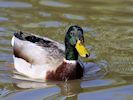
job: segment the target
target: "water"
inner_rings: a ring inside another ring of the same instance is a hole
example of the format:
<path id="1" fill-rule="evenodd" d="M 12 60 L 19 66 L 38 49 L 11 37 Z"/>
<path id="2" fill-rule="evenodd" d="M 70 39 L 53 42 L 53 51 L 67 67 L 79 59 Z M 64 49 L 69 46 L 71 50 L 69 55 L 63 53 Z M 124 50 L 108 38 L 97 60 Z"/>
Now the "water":
<path id="1" fill-rule="evenodd" d="M 0 99 L 7 100 L 56 100 L 60 99 L 65 100 L 76 100 L 74 99 L 83 100 L 81 99 L 88 100 L 88 98 L 92 100 L 133 100 L 133 38 L 133 31 L 132 27 L 133 23 L 133 10 L 132 3 L 133 5 L 133 0 L 70 0 L 25 0 L 21 1 L 17 0 L 0 0 Z M 91 76 L 87 79 L 82 79 L 65 82 L 36 82 L 32 80 L 26 82 L 26 79 L 21 80 L 12 78 L 13 72 L 14 71 L 12 55 L 12 48 L 10 43 L 13 32 L 20 30 L 25 31 L 31 32 L 36 34 L 48 37 L 57 41 L 63 43 L 65 33 L 69 26 L 74 24 L 79 25 L 84 29 L 85 33 L 85 39 L 86 45 L 90 50 L 91 54 L 90 59 L 82 59 L 85 61 L 89 61 L 93 62 L 98 63 L 102 61 L 106 61 L 109 67 L 109 73 L 105 75 Z"/>

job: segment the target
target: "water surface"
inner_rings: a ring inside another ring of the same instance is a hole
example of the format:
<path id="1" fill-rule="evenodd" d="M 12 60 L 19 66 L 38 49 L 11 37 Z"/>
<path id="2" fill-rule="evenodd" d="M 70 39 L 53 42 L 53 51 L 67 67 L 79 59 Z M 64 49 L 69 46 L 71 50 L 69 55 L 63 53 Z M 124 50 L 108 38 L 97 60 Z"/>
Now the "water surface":
<path id="1" fill-rule="evenodd" d="M 0 98 L 4 100 L 51 100 L 55 99 L 56 100 L 60 99 L 65 100 L 65 99 L 72 100 L 78 99 L 79 100 L 88 100 L 88 98 L 95 100 L 133 100 L 133 37 L 133 16 L 133 0 L 70 0 L 25 0 L 21 1 L 17 0 L 1 0 L 0 3 Z M 21 79 L 14 79 L 12 76 L 14 75 L 13 71 L 14 71 L 12 55 L 13 55 L 12 50 L 11 43 L 10 45 L 11 38 L 14 32 L 19 30 L 31 32 L 39 35 L 48 37 L 57 41 L 63 43 L 65 33 L 69 26 L 75 24 L 80 26 L 84 29 L 85 35 L 85 43 L 88 49 L 90 49 L 91 55 L 89 59 L 84 59 L 82 60 L 87 61 L 98 63 L 106 62 L 108 66 L 108 74 L 101 74 L 89 76 L 85 79 L 74 80 L 66 82 L 36 82 L 32 80 L 28 81 L 24 78 L 20 80 Z"/>

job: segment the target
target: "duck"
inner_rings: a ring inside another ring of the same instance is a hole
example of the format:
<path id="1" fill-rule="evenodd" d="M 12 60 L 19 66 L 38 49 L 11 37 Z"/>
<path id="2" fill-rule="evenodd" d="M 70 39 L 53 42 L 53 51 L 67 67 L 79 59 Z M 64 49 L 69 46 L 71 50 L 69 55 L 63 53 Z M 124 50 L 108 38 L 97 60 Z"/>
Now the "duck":
<path id="1" fill-rule="evenodd" d="M 88 68 L 95 66 L 95 64 L 87 64 L 81 63 L 83 62 L 79 60 L 79 56 L 88 58 L 90 54 L 89 52 L 84 45 L 84 33 L 82 28 L 76 25 L 74 25 L 69 27 L 65 35 L 64 44 L 62 44 L 49 38 L 40 36 L 30 33 L 19 31 L 20 32 L 15 32 L 12 38 L 11 42 L 13 50 L 13 57 L 15 70 L 21 74 L 24 75 L 29 78 L 34 79 L 39 79 L 47 81 L 48 80 L 66 80 L 78 79 L 82 78 L 87 69 Z M 86 65 L 87 67 L 83 66 Z"/>

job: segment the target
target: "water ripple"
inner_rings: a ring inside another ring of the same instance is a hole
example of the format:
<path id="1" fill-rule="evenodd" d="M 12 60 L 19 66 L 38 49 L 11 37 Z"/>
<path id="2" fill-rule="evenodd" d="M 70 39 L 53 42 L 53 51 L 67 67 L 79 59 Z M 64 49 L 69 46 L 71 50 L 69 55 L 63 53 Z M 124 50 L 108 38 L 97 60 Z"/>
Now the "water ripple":
<path id="1" fill-rule="evenodd" d="M 55 21 L 47 21 L 39 23 L 40 26 L 43 26 L 47 28 L 50 27 L 60 27 L 66 25 L 66 24 L 61 22 Z"/>
<path id="2" fill-rule="evenodd" d="M 84 98 L 84 100 L 88 100 L 89 97 L 90 99 L 91 100 L 133 100 L 131 99 L 133 96 L 132 97 L 133 93 L 133 88 L 132 90 L 133 86 L 133 85 L 128 85 L 130 86 L 124 86 L 111 89 L 109 89 L 101 91 L 94 92 L 88 93 L 90 92 L 86 93 L 82 93 L 78 95 L 78 99 L 81 100 Z"/>
<path id="3" fill-rule="evenodd" d="M 97 80 L 87 81 L 81 83 L 81 87 L 83 88 L 90 87 L 94 87 L 103 86 L 110 85 L 116 83 L 116 81 L 114 80 L 109 79 L 107 80 L 99 80 L 101 79 Z"/>
<path id="4" fill-rule="evenodd" d="M 66 7 L 70 7 L 71 5 L 60 2 L 54 1 L 40 1 L 40 4 L 48 6 L 57 7 L 64 7 L 62 8 Z"/>
<path id="5" fill-rule="evenodd" d="M 48 17 L 52 15 L 49 13 L 43 12 L 39 12 L 39 16 L 40 15 L 44 17 Z"/>
<path id="6" fill-rule="evenodd" d="M 0 61 L 8 62 L 12 62 L 12 55 L 10 54 L 6 54 L 2 52 L 2 54 L 0 51 Z M 8 58 L 8 59 L 7 60 L 7 58 Z"/>
<path id="7" fill-rule="evenodd" d="M 2 27 L 0 27 L 0 32 L 8 30 L 6 28 Z"/>
<path id="8" fill-rule="evenodd" d="M 63 14 L 63 16 L 69 19 L 81 20 L 85 20 L 85 17 L 84 17 L 80 15 L 67 14 Z"/>
<path id="9" fill-rule="evenodd" d="M 30 23 L 28 24 L 23 24 L 22 27 L 31 28 L 35 28 L 39 27 L 38 23 Z"/>
<path id="10" fill-rule="evenodd" d="M 7 21 L 8 19 L 9 18 L 1 17 L 0 18 L 0 22 L 3 21 Z"/>
<path id="11" fill-rule="evenodd" d="M 34 23 L 24 24 L 22 25 L 23 27 L 32 28 L 43 27 L 47 28 L 52 27 L 58 28 L 57 27 L 65 26 L 66 24 L 66 23 L 55 21 L 45 21 L 44 22 Z"/>
<path id="12" fill-rule="evenodd" d="M 0 1 L 0 8 L 31 8 L 32 6 L 32 5 L 27 3 L 21 2 L 16 2 L 4 1 Z"/>
<path id="13" fill-rule="evenodd" d="M 3 89 L 0 89 L 0 97 L 3 97 L 9 94 L 11 91 L 5 88 L 1 88 Z"/>
<path id="14" fill-rule="evenodd" d="M 25 97 L 25 99 L 30 100 L 35 100 L 39 99 L 40 100 L 44 100 L 44 96 L 46 99 L 46 97 L 57 94 L 60 90 L 58 87 L 50 87 L 52 88 L 42 89 L 38 89 L 28 90 L 23 92 L 19 92 L 13 95 L 10 95 L 5 98 L 5 100 L 23 100 Z M 22 97 L 23 99 L 21 99 Z M 30 95 L 27 95 L 28 94 Z"/>

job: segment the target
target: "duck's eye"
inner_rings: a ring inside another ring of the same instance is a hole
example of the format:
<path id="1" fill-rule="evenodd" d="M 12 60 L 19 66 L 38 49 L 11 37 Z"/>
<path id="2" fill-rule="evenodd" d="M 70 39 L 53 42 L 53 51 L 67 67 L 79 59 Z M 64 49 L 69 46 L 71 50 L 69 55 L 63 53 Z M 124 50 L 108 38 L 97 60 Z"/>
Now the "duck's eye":
<path id="1" fill-rule="evenodd" d="M 73 35 L 73 32 L 70 32 L 71 35 Z"/>
<path id="2" fill-rule="evenodd" d="M 75 33 L 73 31 L 69 34 L 74 35 Z"/>
<path id="3" fill-rule="evenodd" d="M 73 36 L 75 36 L 75 33 L 73 32 L 69 33 Z"/>

